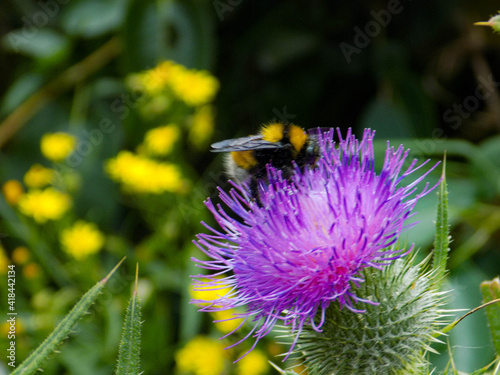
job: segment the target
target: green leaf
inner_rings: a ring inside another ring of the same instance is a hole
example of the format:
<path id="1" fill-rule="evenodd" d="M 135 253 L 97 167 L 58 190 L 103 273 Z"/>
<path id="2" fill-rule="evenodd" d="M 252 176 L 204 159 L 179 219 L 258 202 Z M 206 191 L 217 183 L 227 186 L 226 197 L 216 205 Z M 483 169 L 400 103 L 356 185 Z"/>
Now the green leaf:
<path id="1" fill-rule="evenodd" d="M 173 60 L 189 68 L 205 69 L 209 67 L 213 61 L 214 29 L 213 19 L 210 15 L 210 3 L 197 1 L 171 2 L 147 2 L 140 0 L 132 0 L 125 19 L 123 32 L 124 46 L 124 56 L 128 71 L 137 71 L 154 67 L 159 62 L 163 60 Z"/>
<path id="2" fill-rule="evenodd" d="M 118 264 L 105 278 L 100 281 L 83 296 L 66 316 L 57 326 L 51 334 L 36 348 L 34 352 L 11 373 L 13 375 L 21 375 L 33 374 L 38 370 L 45 359 L 54 352 L 56 348 L 72 331 L 74 327 L 79 320 L 87 311 L 90 306 L 95 300 L 108 280 L 124 259 L 118 263 Z"/>
<path id="3" fill-rule="evenodd" d="M 128 306 L 122 332 L 122 339 L 120 343 L 118 360 L 117 363 L 116 375 L 134 375 L 139 373 L 140 365 L 141 332 L 141 306 L 137 296 L 137 279 L 138 267 L 137 265 L 136 278 L 136 285 Z"/>
<path id="4" fill-rule="evenodd" d="M 13 111 L 24 101 L 43 85 L 44 79 L 41 74 L 29 72 L 19 77 L 7 90 L 0 107 L 2 117 Z"/>
<path id="5" fill-rule="evenodd" d="M 399 108 L 391 102 L 383 98 L 377 98 L 368 105 L 363 113 L 361 121 L 358 127 L 358 130 L 368 128 L 377 130 L 377 135 L 380 139 L 403 138 L 409 138 L 414 136 L 409 117 L 407 113 Z"/>
<path id="6" fill-rule="evenodd" d="M 95 37 L 105 34 L 118 28 L 121 24 L 124 18 L 125 1 L 121 0 L 110 0 L 104 1 L 94 0 L 71 3 L 65 12 L 62 17 L 62 26 L 69 35 L 88 37 Z"/>
<path id="7" fill-rule="evenodd" d="M 486 306 L 486 314 L 489 322 L 490 330 L 494 345 L 497 355 L 500 355 L 500 303 L 496 303 Z M 486 281 L 481 284 L 481 290 L 483 297 L 483 302 L 486 303 L 500 298 L 500 280 L 498 277 L 490 281 Z"/>
<path id="8" fill-rule="evenodd" d="M 67 37 L 53 30 L 46 28 L 38 29 L 36 33 L 29 37 L 24 37 L 20 31 L 15 30 L 6 35 L 2 40 L 3 46 L 7 49 L 14 52 L 19 53 L 54 64 L 60 61 L 68 55 L 70 43 Z"/>
<path id="9" fill-rule="evenodd" d="M 485 213 L 484 218 L 478 223 L 476 231 L 467 238 L 467 239 L 454 249 L 452 257 L 450 259 L 449 265 L 451 269 L 453 269 L 471 258 L 486 245 L 486 244 L 497 231 L 500 227 L 500 211 L 496 206 L 492 207 L 491 212 Z"/>
<path id="10" fill-rule="evenodd" d="M 2 217 L 5 227 L 8 228 L 10 234 L 24 241 L 33 251 L 37 259 L 58 286 L 62 287 L 69 284 L 69 278 L 66 270 L 62 265 L 59 259 L 55 256 L 51 250 L 50 246 L 36 227 L 29 225 L 26 219 L 16 213 L 9 204 L 5 201 L 4 197 L 0 195 L 0 217 Z"/>
<path id="11" fill-rule="evenodd" d="M 186 257 L 185 276 L 180 279 L 184 281 L 182 286 L 179 287 L 182 293 L 182 298 L 181 313 L 183 317 L 180 323 L 180 342 L 186 342 L 197 334 L 201 329 L 203 314 L 198 313 L 198 308 L 190 302 L 191 298 L 190 290 L 191 288 L 191 279 L 188 275 L 196 274 L 198 269 L 195 264 L 191 261 L 191 257 Z M 197 250 L 191 243 L 184 249 L 185 253 L 189 253 L 194 257 Z"/>
<path id="12" fill-rule="evenodd" d="M 446 158 L 443 163 L 442 179 L 439 186 L 438 195 L 437 215 L 436 224 L 436 233 L 434 245 L 434 251 L 432 264 L 432 268 L 436 271 L 435 280 L 437 285 L 441 285 L 446 271 L 446 267 L 449 249 L 450 240 L 448 218 L 448 194 L 445 174 L 446 168 Z"/>

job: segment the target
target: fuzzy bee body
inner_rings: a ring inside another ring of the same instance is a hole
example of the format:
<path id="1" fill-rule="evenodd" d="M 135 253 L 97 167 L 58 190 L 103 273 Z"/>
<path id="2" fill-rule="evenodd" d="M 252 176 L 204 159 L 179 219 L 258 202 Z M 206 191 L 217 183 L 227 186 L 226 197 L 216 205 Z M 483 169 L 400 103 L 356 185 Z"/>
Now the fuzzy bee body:
<path id="1" fill-rule="evenodd" d="M 230 178 L 238 182 L 250 181 L 250 195 L 258 200 L 258 183 L 266 179 L 266 165 L 271 164 L 274 168 L 282 170 L 283 177 L 288 178 L 293 174 L 294 163 L 301 168 L 307 165 L 312 165 L 316 162 L 319 152 L 316 136 L 310 134 L 303 129 L 293 124 L 271 123 L 263 126 L 258 134 L 246 137 L 226 140 L 212 144 L 212 152 L 228 152 L 225 161 L 226 172 Z"/>

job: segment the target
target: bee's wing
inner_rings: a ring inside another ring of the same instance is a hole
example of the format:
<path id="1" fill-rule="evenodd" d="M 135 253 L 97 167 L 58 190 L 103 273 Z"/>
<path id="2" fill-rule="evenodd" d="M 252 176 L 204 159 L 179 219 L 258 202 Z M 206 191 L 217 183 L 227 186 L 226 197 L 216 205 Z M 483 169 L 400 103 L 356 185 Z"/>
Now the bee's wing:
<path id="1" fill-rule="evenodd" d="M 282 148 L 283 144 L 280 142 L 272 142 L 264 140 L 261 135 L 253 135 L 253 136 L 231 139 L 218 142 L 211 144 L 212 152 L 224 152 L 239 151 L 252 150 L 263 149 Z"/>

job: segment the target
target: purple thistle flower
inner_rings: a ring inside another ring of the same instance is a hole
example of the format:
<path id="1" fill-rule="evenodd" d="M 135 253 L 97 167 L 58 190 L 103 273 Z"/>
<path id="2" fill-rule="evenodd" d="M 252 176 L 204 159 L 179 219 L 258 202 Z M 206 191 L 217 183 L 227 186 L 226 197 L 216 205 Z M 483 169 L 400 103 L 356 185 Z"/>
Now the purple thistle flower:
<path id="1" fill-rule="evenodd" d="M 213 271 L 212 275 L 197 275 L 195 289 L 206 290 L 231 288 L 231 292 L 211 301 L 192 301 L 205 304 L 199 311 L 224 310 L 246 306 L 246 312 L 234 314 L 234 318 L 246 318 L 255 323 L 249 333 L 235 345 L 252 336 L 256 339 L 252 347 L 279 322 L 290 326 L 297 339 L 304 325 L 309 324 L 317 331 L 321 331 L 327 307 L 334 301 L 355 312 L 364 312 L 356 307 L 360 303 L 377 303 L 356 296 L 356 287 L 362 282 L 361 271 L 366 267 L 381 268 L 412 250 L 396 249 L 395 245 L 402 231 L 414 225 L 406 223 L 417 201 L 432 190 L 427 183 L 421 192 L 416 193 L 416 186 L 435 166 L 408 185 L 402 185 L 401 181 L 427 163 L 418 166 L 415 159 L 403 172 L 403 165 L 409 152 L 401 146 L 396 149 L 388 145 L 382 170 L 378 175 L 374 169 L 373 137 L 376 132 L 366 129 L 360 142 L 349 130 L 345 140 L 337 129 L 339 144 L 333 141 L 334 129 L 317 134 L 321 156 L 313 168 L 297 169 L 289 180 L 282 178 L 281 171 L 268 165 L 267 172 L 268 181 L 259 185 L 259 204 L 252 199 L 247 184 L 237 185 L 228 193 L 219 189 L 222 202 L 227 206 L 226 210 L 207 199 L 205 203 L 222 229 L 217 230 L 203 223 L 212 234 L 199 234 L 195 243 L 210 259 L 206 260 L 193 259 L 199 267 Z"/>

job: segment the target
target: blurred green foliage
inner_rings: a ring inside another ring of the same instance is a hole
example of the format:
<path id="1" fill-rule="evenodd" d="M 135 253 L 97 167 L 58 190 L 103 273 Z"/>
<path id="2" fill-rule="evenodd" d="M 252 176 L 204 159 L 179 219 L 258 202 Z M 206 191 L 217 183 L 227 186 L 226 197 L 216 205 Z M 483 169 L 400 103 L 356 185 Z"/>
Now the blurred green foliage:
<path id="1" fill-rule="evenodd" d="M 46 365 L 45 374 L 110 374 L 114 367 L 123 318 L 132 283 L 135 263 L 140 263 L 139 295 L 143 301 L 142 368 L 148 374 L 175 373 L 175 353 L 198 335 L 220 336 L 206 314 L 199 314 L 189 302 L 189 275 L 196 273 L 189 258 L 200 253 L 191 242 L 195 234 L 204 230 L 199 221 L 212 222 L 202 202 L 208 196 L 216 196 L 216 186 L 227 187 L 221 160 L 208 152 L 210 141 L 255 133 L 259 125 L 272 119 L 291 120 L 304 127 L 375 128 L 382 153 L 387 139 L 411 148 L 414 157 L 441 159 L 446 150 L 451 232 L 450 274 L 444 287 L 453 289 L 450 308 L 472 308 L 482 303 L 478 284 L 499 275 L 500 195 L 500 37 L 486 28 L 473 27 L 474 22 L 490 18 L 499 6 L 495 1 L 449 0 L 425 3 L 405 1 L 273 2 L 181 0 L 105 0 L 11 0 L 0 4 L 1 45 L 0 64 L 0 182 L 21 181 L 34 163 L 55 169 L 59 178 L 52 184 L 71 196 L 72 208 L 59 220 L 38 224 L 0 196 L 0 228 L 6 263 L 16 264 L 16 308 L 18 313 L 17 358 L 18 364 L 42 341 L 80 297 L 123 256 L 129 257 L 72 337 Z M 148 131 L 172 123 L 178 124 L 181 136 L 168 156 L 154 157 L 157 163 L 172 163 L 182 171 L 183 187 L 180 191 L 141 195 L 124 189 L 106 174 L 106 163 L 125 150 L 138 153 Z M 149 70 L 168 59 L 189 69 L 208 70 L 221 83 L 212 112 L 215 128 L 193 133 L 193 120 L 201 106 L 191 106 L 171 96 L 145 111 L 142 93 L 126 82 L 135 74 Z M 450 333 L 450 346 L 455 366 L 468 373 L 492 361 L 494 351 L 483 310 L 466 319 Z M 61 248 L 60 233 L 78 220 L 95 223 L 106 238 L 103 250 L 79 261 Z M 40 152 L 40 140 L 45 133 L 66 132 L 78 139 L 72 162 L 50 162 Z M 418 204 L 419 224 L 408 233 L 407 239 L 427 251 L 433 240 L 436 198 L 433 194 Z M 435 346 L 442 354 L 431 359 L 441 370 L 451 361 L 446 345 Z M 259 346 L 274 363 L 279 349 L 269 340 Z M 240 354 L 231 352 L 225 360 L 226 374 L 238 371 L 230 361 Z M 4 281 L 0 285 L 2 300 L 8 289 Z M 6 337 L 2 332 L 1 347 L 5 347 Z M 197 143 L 193 134 L 205 139 Z"/>

